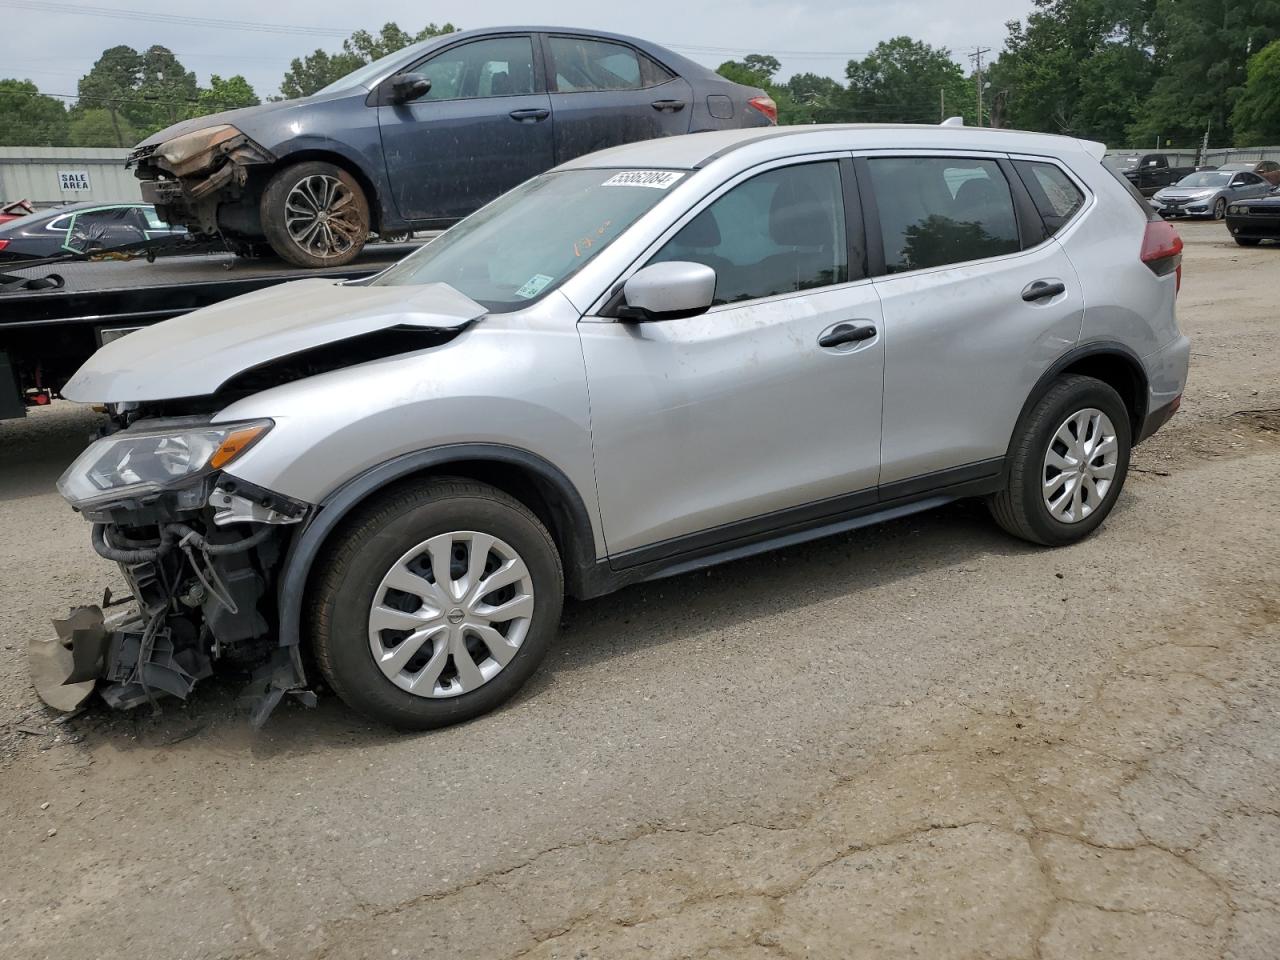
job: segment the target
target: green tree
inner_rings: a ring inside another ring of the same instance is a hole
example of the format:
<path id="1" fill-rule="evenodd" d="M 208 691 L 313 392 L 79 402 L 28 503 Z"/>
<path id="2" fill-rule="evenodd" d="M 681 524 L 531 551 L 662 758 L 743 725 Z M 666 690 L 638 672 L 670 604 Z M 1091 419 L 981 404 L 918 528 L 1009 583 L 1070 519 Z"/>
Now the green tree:
<path id="1" fill-rule="evenodd" d="M 81 107 L 71 111 L 69 115 L 69 140 L 71 145 L 83 147 L 115 147 L 135 144 L 141 137 L 125 118 L 104 107 Z"/>
<path id="2" fill-rule="evenodd" d="M 1156 75 L 1150 19 L 1153 0 L 1033 0 L 1035 8 L 1024 22 L 1010 20 L 1004 50 L 990 68 L 988 98 L 999 115 L 999 123 L 1025 129 L 1068 134 L 1120 144 L 1127 140 L 1127 131 L 1142 107 Z"/>
<path id="3" fill-rule="evenodd" d="M 878 44 L 864 60 L 850 60 L 846 69 L 848 87 L 844 97 L 848 119 L 864 122 L 938 123 L 941 118 L 943 99 L 947 116 L 962 115 L 968 124 L 976 123 L 976 92 L 947 48 L 936 48 L 904 35 Z"/>
<path id="4" fill-rule="evenodd" d="M 847 119 L 844 101 L 844 87 L 832 78 L 812 73 L 794 74 L 785 84 L 788 103 L 786 123 L 826 123 L 841 122 Z"/>
<path id="5" fill-rule="evenodd" d="M 411 44 L 437 36 L 454 32 L 457 28 L 450 23 L 440 25 L 431 22 L 416 34 L 409 34 L 393 22 L 387 22 L 376 34 L 361 29 L 342 42 L 342 51 L 331 53 L 318 49 L 302 58 L 294 58 L 280 85 L 283 98 L 290 99 L 308 96 L 362 66 Z"/>
<path id="6" fill-rule="evenodd" d="M 98 109 L 105 110 L 110 121 L 113 142 L 95 145 L 122 147 L 132 145 L 136 140 L 126 135 L 126 129 L 131 127 L 124 113 L 126 107 L 132 107 L 142 72 L 142 56 L 131 47 L 121 45 L 106 49 L 87 74 L 80 79 L 78 86 L 79 104 L 87 110 Z"/>
<path id="7" fill-rule="evenodd" d="M 199 91 L 197 108 L 195 115 L 204 115 L 232 109 L 257 105 L 261 102 L 249 82 L 240 74 L 225 79 L 214 73 L 210 78 L 209 86 Z"/>
<path id="8" fill-rule="evenodd" d="M 1159 75 L 1141 112 L 1129 129 L 1133 140 L 1144 143 L 1157 136 L 1189 144 L 1198 142 L 1207 128 L 1212 142 L 1231 143 L 1233 107 L 1246 86 L 1246 65 L 1251 55 L 1280 37 L 1280 0 L 1155 0 L 1152 27 Z"/>
<path id="9" fill-rule="evenodd" d="M 145 136 L 190 115 L 197 105 L 199 91 L 195 74 L 185 68 L 168 48 L 154 44 L 142 54 L 138 82 L 133 93 L 133 100 L 123 111 L 137 129 Z"/>
<path id="10" fill-rule="evenodd" d="M 68 124 L 66 108 L 61 100 L 40 93 L 36 84 L 28 80 L 0 79 L 0 145 L 23 146 L 62 146 L 67 144 Z"/>
<path id="11" fill-rule="evenodd" d="M 1240 146 L 1280 143 L 1280 40 L 1272 42 L 1250 58 L 1247 64 L 1246 81 L 1233 110 L 1231 120 L 1235 133 L 1235 142 Z"/>

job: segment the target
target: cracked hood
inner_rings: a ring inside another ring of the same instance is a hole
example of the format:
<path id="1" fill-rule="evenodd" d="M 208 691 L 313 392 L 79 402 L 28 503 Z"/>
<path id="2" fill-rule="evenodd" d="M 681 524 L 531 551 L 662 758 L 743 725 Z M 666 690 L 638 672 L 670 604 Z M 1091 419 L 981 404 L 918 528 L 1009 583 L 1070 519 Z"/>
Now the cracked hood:
<path id="1" fill-rule="evenodd" d="M 146 327 L 103 346 L 81 367 L 61 391 L 64 397 L 79 402 L 121 402 L 171 399 L 209 395 L 237 374 L 271 361 L 392 327 L 456 331 L 486 314 L 486 309 L 447 284 L 365 286 L 318 278 L 280 284 Z"/>

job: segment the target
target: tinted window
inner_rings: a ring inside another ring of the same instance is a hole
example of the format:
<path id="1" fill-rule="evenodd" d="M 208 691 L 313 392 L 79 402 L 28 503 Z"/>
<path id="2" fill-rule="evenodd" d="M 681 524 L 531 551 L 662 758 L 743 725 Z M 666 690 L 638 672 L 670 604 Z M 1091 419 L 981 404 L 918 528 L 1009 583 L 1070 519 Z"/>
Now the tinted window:
<path id="1" fill-rule="evenodd" d="M 1053 164 L 1027 161 L 1015 161 L 1015 166 L 1040 214 L 1049 235 L 1055 234 L 1075 213 L 1083 204 L 1085 198 L 1082 192 L 1060 168 Z"/>
<path id="2" fill-rule="evenodd" d="M 743 301 L 841 283 L 849 279 L 843 200 L 838 164 L 833 161 L 782 168 L 763 173 L 729 190 L 680 230 L 650 261 L 693 261 L 711 266 L 717 273 L 715 303 Z"/>
<path id="3" fill-rule="evenodd" d="M 549 43 L 554 66 L 556 89 L 561 92 L 592 90 L 620 90 L 639 89 L 647 85 L 642 76 L 641 57 L 629 46 L 603 41 L 564 37 L 551 37 Z"/>
<path id="4" fill-rule="evenodd" d="M 961 158 L 873 158 L 868 161 L 878 209 L 887 271 L 894 273 L 985 258 L 1018 251 L 1020 244 L 1010 188 L 996 161 Z"/>
<path id="5" fill-rule="evenodd" d="M 442 100 L 530 94 L 534 92 L 533 51 L 531 37 L 523 36 L 478 40 L 452 48 L 428 60 L 412 70 L 432 80 L 431 90 L 419 100 Z"/>
<path id="6" fill-rule="evenodd" d="M 1255 185 L 1263 181 L 1262 179 L 1255 174 L 1246 172 L 1237 175 L 1235 179 L 1238 184 L 1249 185 Z"/>

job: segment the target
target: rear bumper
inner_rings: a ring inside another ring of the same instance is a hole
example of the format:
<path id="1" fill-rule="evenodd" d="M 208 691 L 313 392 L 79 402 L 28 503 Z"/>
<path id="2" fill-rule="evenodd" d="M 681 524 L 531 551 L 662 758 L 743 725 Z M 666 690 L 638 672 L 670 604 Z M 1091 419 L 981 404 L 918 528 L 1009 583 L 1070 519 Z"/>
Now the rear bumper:
<path id="1" fill-rule="evenodd" d="M 1144 358 L 1143 363 L 1148 379 L 1148 393 L 1146 411 L 1134 443 L 1141 442 L 1156 433 L 1178 410 L 1186 384 L 1189 367 L 1190 341 L 1185 335 L 1181 335 L 1163 348 Z"/>

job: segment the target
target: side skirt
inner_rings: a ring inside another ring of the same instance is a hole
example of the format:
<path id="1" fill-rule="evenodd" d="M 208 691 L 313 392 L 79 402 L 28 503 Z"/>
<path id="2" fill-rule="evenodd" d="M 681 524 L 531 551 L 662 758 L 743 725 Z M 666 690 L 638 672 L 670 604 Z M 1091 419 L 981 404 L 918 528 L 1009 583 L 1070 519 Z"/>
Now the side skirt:
<path id="1" fill-rule="evenodd" d="M 800 506 L 702 531 L 626 552 L 601 561 L 584 578 L 582 599 L 603 595 L 634 583 L 666 578 L 793 545 L 873 525 L 939 507 L 959 499 L 998 492 L 1005 484 L 1005 458 L 997 458 L 891 483 L 879 488 Z"/>

